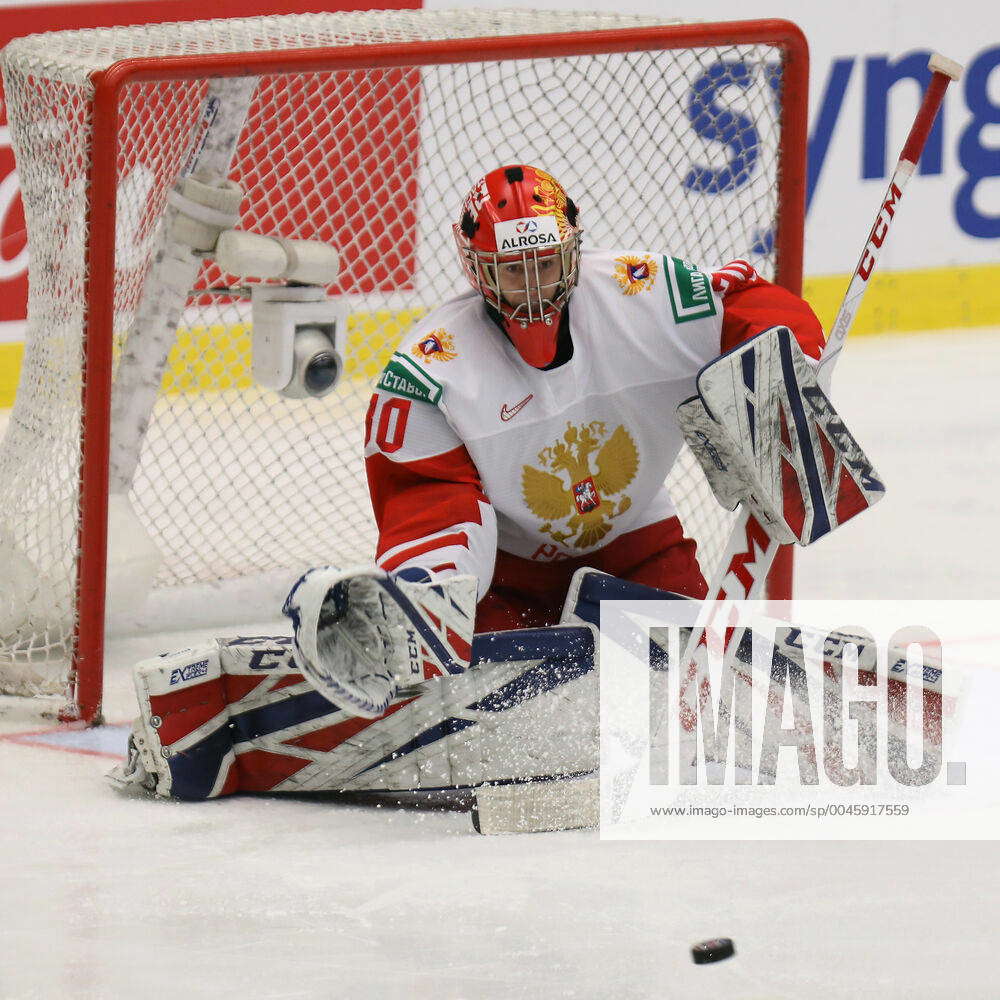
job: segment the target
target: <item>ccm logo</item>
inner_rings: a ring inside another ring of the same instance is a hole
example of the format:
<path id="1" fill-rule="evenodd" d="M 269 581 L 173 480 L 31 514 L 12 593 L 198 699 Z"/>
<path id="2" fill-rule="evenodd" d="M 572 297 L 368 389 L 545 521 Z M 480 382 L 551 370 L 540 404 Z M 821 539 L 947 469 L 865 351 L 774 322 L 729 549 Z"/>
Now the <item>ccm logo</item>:
<path id="1" fill-rule="evenodd" d="M 170 683 L 171 686 L 177 683 L 189 681 L 207 675 L 209 662 L 208 660 L 203 660 L 183 667 L 174 669 L 171 674 Z"/>
<path id="2" fill-rule="evenodd" d="M 878 217 L 874 224 L 857 270 L 857 274 L 865 281 L 869 278 L 875 266 L 875 257 L 869 248 L 873 247 L 877 249 L 882 247 L 894 214 L 895 206 L 902 193 L 895 184 L 891 184 L 889 195 L 883 204 Z"/>

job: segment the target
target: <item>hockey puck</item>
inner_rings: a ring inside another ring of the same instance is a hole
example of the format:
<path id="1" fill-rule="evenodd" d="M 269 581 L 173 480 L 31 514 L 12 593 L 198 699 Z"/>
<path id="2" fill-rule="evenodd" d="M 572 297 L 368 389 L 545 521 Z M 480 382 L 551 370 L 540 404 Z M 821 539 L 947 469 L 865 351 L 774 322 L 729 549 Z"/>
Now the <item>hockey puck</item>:
<path id="1" fill-rule="evenodd" d="M 692 946 L 691 951 L 692 957 L 695 964 L 706 964 L 720 961 L 733 956 L 736 952 L 731 938 L 719 938 L 704 941 Z"/>

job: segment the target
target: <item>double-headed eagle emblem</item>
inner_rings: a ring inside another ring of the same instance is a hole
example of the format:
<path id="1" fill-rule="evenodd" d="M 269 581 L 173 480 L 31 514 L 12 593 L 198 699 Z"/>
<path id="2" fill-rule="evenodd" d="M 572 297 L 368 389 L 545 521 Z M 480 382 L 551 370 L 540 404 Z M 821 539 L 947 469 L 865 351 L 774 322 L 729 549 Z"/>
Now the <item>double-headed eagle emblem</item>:
<path id="1" fill-rule="evenodd" d="M 453 336 L 444 329 L 440 328 L 429 333 L 411 347 L 411 353 L 425 364 L 429 364 L 434 361 L 450 361 L 457 357 L 457 353 Z"/>
<path id="2" fill-rule="evenodd" d="M 646 289 L 652 289 L 655 277 L 658 271 L 658 266 L 654 259 L 648 255 L 639 256 L 624 255 L 615 259 L 614 275 L 624 295 L 635 295 Z"/>
<path id="3" fill-rule="evenodd" d="M 625 490 L 635 477 L 639 464 L 638 451 L 630 434 L 621 424 L 608 435 L 606 425 L 599 420 L 581 425 L 568 424 L 561 440 L 539 452 L 538 458 L 544 469 L 523 465 L 522 489 L 525 502 L 534 514 L 545 521 L 539 528 L 559 544 L 569 543 L 581 550 L 599 543 L 611 529 L 610 520 L 630 509 L 631 501 L 627 495 L 613 498 Z M 590 459 L 595 452 L 596 471 L 592 471 Z M 560 530 L 553 522 L 565 521 L 564 529 Z"/>

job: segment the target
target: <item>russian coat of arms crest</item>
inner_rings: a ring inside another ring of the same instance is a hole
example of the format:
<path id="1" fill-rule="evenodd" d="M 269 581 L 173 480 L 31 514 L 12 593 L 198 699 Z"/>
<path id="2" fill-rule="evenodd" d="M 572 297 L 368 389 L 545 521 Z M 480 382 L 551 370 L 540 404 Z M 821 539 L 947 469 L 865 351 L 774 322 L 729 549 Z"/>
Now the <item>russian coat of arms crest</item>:
<path id="1" fill-rule="evenodd" d="M 427 334 L 411 347 L 411 353 L 426 364 L 436 361 L 449 361 L 458 356 L 453 337 L 444 328 L 440 328 Z"/>
<path id="2" fill-rule="evenodd" d="M 614 275 L 624 295 L 634 295 L 646 289 L 651 289 L 659 267 L 654 259 L 647 255 L 640 256 L 624 255 L 615 259 L 615 268 Z"/>
<path id="3" fill-rule="evenodd" d="M 577 425 L 570 423 L 559 441 L 537 453 L 541 468 L 524 465 L 522 473 L 522 492 L 528 508 L 543 521 L 539 529 L 560 544 L 571 544 L 574 548 L 585 549 L 598 544 L 611 530 L 611 520 L 631 508 L 631 499 L 623 493 L 635 477 L 639 466 L 639 455 L 631 435 L 621 424 L 609 433 L 603 421 Z"/>

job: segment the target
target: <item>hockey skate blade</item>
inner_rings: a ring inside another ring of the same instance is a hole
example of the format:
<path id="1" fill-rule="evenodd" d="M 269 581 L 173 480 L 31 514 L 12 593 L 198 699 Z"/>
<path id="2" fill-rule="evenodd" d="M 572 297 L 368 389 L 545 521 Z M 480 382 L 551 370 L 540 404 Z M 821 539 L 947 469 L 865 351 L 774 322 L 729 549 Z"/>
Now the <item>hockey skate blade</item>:
<path id="1" fill-rule="evenodd" d="M 578 778 L 499 785 L 485 785 L 476 789 L 476 798 L 472 813 L 474 829 L 482 834 L 549 832 L 597 827 L 600 819 L 599 780 L 595 774 Z"/>

